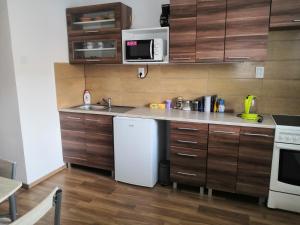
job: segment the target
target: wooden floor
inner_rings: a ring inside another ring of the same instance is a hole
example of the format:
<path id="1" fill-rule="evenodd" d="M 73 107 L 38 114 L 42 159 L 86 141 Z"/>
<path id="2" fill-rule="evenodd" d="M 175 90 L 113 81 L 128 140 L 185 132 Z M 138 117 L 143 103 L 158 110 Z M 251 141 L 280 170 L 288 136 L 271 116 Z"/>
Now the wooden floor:
<path id="1" fill-rule="evenodd" d="M 49 193 L 52 188 L 58 185 L 63 189 L 62 218 L 62 225 L 96 225 L 100 224 L 137 225 L 173 225 L 177 224 L 186 225 L 242 225 L 246 224 L 257 225 L 300 225 L 300 214 L 295 214 L 277 210 L 271 210 L 250 201 L 236 197 L 220 195 L 215 196 L 210 201 L 206 196 L 201 198 L 196 192 L 187 191 L 182 189 L 176 192 L 169 187 L 162 187 L 158 185 L 153 189 L 132 186 L 116 182 L 109 177 L 102 174 L 84 170 L 80 168 L 72 168 L 63 171 L 35 187 L 29 190 L 20 190 L 17 195 L 19 215 L 23 214 L 35 205 Z M 37 224 L 52 224 L 53 211 Z M 8 205 L 2 203 L 0 210 L 2 213 Z"/>

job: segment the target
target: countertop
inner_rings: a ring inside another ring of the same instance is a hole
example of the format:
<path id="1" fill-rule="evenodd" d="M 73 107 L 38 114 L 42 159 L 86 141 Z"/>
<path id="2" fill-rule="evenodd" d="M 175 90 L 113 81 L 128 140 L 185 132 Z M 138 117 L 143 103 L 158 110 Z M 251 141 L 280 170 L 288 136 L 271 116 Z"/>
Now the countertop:
<path id="1" fill-rule="evenodd" d="M 152 119 L 174 121 L 188 122 L 199 123 L 218 124 L 223 125 L 229 125 L 249 127 L 270 128 L 275 128 L 276 125 L 271 115 L 263 115 L 264 119 L 262 123 L 252 121 L 248 121 L 240 118 L 235 115 L 237 114 L 225 113 L 209 113 L 190 111 L 186 111 L 173 109 L 169 110 L 152 109 L 145 107 L 139 107 L 128 111 L 124 113 L 120 113 L 105 111 L 92 111 L 82 110 L 71 108 L 61 109 L 58 111 L 62 112 L 83 113 L 90 114 L 109 115 L 114 116 L 131 117 Z"/>

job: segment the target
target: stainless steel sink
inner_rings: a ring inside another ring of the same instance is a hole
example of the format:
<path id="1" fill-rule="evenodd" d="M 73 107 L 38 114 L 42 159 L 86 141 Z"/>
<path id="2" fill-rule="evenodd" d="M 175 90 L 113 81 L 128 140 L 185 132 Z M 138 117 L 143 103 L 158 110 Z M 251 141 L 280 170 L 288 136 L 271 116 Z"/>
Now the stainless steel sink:
<path id="1" fill-rule="evenodd" d="M 134 109 L 134 107 L 120 106 L 113 106 L 110 108 L 106 106 L 98 105 L 83 105 L 79 106 L 73 107 L 73 109 L 83 110 L 90 111 L 100 111 L 107 112 L 120 113 L 124 113 L 132 109 Z"/>
<path id="2" fill-rule="evenodd" d="M 108 109 L 108 107 L 100 105 L 81 105 L 83 106 L 78 106 L 73 108 L 78 109 L 90 111 L 91 110 L 96 111 L 100 111 Z"/>

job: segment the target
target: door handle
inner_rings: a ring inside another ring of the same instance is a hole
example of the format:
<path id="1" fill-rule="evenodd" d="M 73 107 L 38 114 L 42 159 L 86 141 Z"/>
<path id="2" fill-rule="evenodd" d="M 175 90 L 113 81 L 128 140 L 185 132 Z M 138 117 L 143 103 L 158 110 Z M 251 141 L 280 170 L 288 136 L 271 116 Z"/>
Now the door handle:
<path id="1" fill-rule="evenodd" d="M 177 127 L 176 129 L 178 130 L 187 131 L 199 131 L 199 129 L 193 128 Z"/>
<path id="2" fill-rule="evenodd" d="M 300 22 L 300 19 L 295 19 L 293 20 L 291 21 L 293 22 Z"/>
<path id="3" fill-rule="evenodd" d="M 68 116 L 67 119 L 76 120 L 80 120 L 82 119 L 78 117 L 74 117 Z"/>
<path id="4" fill-rule="evenodd" d="M 220 131 L 211 131 L 210 134 L 219 134 L 234 135 L 238 135 L 238 133 L 234 132 Z"/>
<path id="5" fill-rule="evenodd" d="M 261 134 L 249 133 L 240 133 L 243 135 L 247 136 L 251 136 L 264 137 L 272 138 L 275 136 L 265 134 Z"/>

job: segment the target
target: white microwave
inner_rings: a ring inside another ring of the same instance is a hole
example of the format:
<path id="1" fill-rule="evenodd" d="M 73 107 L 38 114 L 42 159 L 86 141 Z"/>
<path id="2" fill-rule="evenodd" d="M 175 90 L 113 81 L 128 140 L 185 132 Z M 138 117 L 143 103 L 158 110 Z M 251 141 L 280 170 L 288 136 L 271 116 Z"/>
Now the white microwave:
<path id="1" fill-rule="evenodd" d="M 165 56 L 166 56 L 166 41 L 162 39 L 148 39 L 146 40 L 126 40 L 125 43 L 125 61 L 130 62 L 158 62 L 163 61 Z"/>

